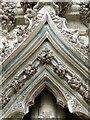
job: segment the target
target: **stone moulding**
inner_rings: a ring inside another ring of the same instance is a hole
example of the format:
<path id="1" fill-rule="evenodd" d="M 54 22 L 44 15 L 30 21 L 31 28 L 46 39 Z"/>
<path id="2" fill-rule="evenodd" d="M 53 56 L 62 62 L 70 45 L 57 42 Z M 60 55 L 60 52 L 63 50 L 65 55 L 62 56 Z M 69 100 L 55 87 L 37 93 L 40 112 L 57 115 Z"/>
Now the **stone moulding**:
<path id="1" fill-rule="evenodd" d="M 53 70 L 60 78 L 65 79 L 66 79 L 67 84 L 73 89 L 77 91 L 81 96 L 82 94 L 83 99 L 87 101 L 85 102 L 90 102 L 89 92 L 87 88 L 87 86 L 85 86 L 77 76 L 69 70 L 68 69 L 61 61 L 57 63 L 58 60 L 55 60 L 54 56 L 55 57 L 52 53 L 54 52 L 51 52 L 46 46 L 45 49 L 41 51 L 41 54 L 40 52 L 38 56 L 37 54 L 36 60 L 34 60 L 38 62 L 39 60 L 39 62 L 37 65 L 36 62 L 35 63 L 37 66 L 34 65 L 34 61 L 33 60 L 33 64 L 28 64 L 24 69 L 22 72 L 23 73 L 18 74 L 14 79 L 11 84 L 7 89 L 8 90 L 3 92 L 7 95 L 8 100 L 9 98 L 13 98 L 11 97 L 22 88 L 26 82 L 26 80 L 30 79 L 38 70 L 38 66 L 39 68 L 40 64 L 43 65 L 46 65 L 44 64 L 50 65 L 50 62 L 53 67 Z M 2 102 L 3 109 L 6 106 L 9 101 L 8 102 L 6 98 L 6 102 Z M 56 61 L 57 64 L 56 65 L 52 63 L 52 60 Z"/>
<path id="2" fill-rule="evenodd" d="M 66 19 L 64 18 L 59 17 L 56 13 L 56 8 L 50 10 L 54 10 L 54 14 L 53 12 L 48 13 L 49 9 L 53 7 L 54 4 L 51 3 L 51 5 L 49 4 L 45 6 L 45 11 L 41 10 L 40 12 L 36 13 L 33 9 L 29 8 L 25 10 L 25 16 L 24 16 L 26 24 L 25 26 L 19 26 L 16 31 L 15 35 L 12 37 L 6 33 L 4 34 L 6 35 L 6 42 L 2 42 L 3 46 L 3 47 L 0 53 L 1 57 L 0 58 L 2 61 L 2 65 L 1 63 L 2 69 L 1 74 L 3 75 L 1 79 L 2 80 L 1 84 L 3 87 L 2 92 L 3 90 L 3 94 L 1 94 L 2 98 L 0 100 L 1 104 L 0 109 L 2 109 L 2 116 L 0 117 L 7 117 L 9 113 L 11 113 L 17 110 L 22 110 L 23 113 L 27 113 L 28 111 L 29 106 L 33 105 L 34 101 L 37 96 L 45 87 L 56 97 L 57 103 L 63 107 L 67 106 L 70 112 L 79 115 L 79 113 L 88 117 L 89 117 L 90 113 L 88 113 L 88 108 L 90 101 L 90 90 L 88 89 L 88 85 L 84 82 L 88 81 L 88 74 L 90 71 L 88 71 L 88 66 L 86 62 L 85 64 L 85 60 L 88 60 L 87 56 L 82 49 L 81 45 L 78 38 L 79 34 L 77 30 L 72 30 L 67 28 L 66 23 Z M 13 42 L 13 48 L 11 48 L 9 44 L 11 39 L 15 40 L 17 40 Z M 76 48 L 72 48 L 72 46 L 79 48 L 80 47 L 81 48 L 77 51 L 76 52 Z M 80 56 L 84 54 L 84 59 Z M 88 52 L 86 48 L 84 49 Z M 8 37 L 8 42 L 7 39 Z M 69 46 L 72 45 L 71 47 Z"/>

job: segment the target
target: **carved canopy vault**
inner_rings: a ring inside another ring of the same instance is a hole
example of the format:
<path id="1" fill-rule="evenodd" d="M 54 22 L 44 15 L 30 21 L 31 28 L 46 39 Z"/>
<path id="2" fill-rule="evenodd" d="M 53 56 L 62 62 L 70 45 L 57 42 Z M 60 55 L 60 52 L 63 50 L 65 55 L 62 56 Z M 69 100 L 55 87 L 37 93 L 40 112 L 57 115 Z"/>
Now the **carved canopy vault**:
<path id="1" fill-rule="evenodd" d="M 2 48 L 0 53 L 1 73 L 0 71 L 1 76 L 0 85 L 2 90 L 0 99 L 1 103 L 0 110 L 1 113 L 0 120 L 3 118 L 9 118 L 18 113 L 23 117 L 28 111 L 30 106 L 34 105 L 34 101 L 36 97 L 40 94 L 43 89 L 46 88 L 56 97 L 57 103 L 63 107 L 67 107 L 71 113 L 75 113 L 80 117 L 86 119 L 90 119 L 90 111 L 89 113 L 90 105 L 89 107 L 90 101 L 90 92 L 88 84 L 89 82 L 89 78 L 88 76 L 90 72 L 88 69 L 89 67 L 88 63 L 90 59 L 88 55 L 88 46 L 84 46 L 79 40 L 79 30 L 68 29 L 66 25 L 66 19 L 59 16 L 60 14 L 60 4 L 55 4 L 54 2 L 46 3 L 42 3 L 42 2 L 35 4 L 33 8 L 29 6 L 26 10 L 25 3 L 22 2 L 21 5 L 23 7 L 24 13 L 25 24 L 14 28 L 13 31 L 14 34 L 10 33 L 6 33 L 6 31 L 2 31 L 2 37 L 6 40 L 2 42 Z M 8 23 L 4 15 L 3 18 L 4 22 L 2 21 L 4 25 Z M 11 20 L 13 25 L 15 21 L 14 16 Z M 10 45 L 10 39 L 13 39 L 11 43 Z M 3 35 L 6 35 L 6 39 Z"/>

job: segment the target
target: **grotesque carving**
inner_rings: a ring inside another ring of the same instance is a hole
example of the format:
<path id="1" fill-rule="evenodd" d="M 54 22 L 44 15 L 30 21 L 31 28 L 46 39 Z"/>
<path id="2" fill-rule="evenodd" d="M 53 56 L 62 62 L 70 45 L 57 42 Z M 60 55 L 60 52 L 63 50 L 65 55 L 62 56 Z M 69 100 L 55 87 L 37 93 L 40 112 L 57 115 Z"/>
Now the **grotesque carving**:
<path id="1" fill-rule="evenodd" d="M 87 24 L 90 23 L 90 7 L 89 3 L 90 5 L 89 1 L 88 3 L 80 3 L 80 11 L 79 9 L 80 14 L 80 18 L 83 24 L 84 23 L 85 25 L 89 25 Z"/>
<path id="2" fill-rule="evenodd" d="M 58 66 L 57 64 L 54 68 L 55 73 L 59 74 L 58 75 L 58 76 L 63 77 L 64 77 L 66 73 L 66 69 L 68 69 L 60 62 L 59 61 Z"/>
<path id="3" fill-rule="evenodd" d="M 41 64 L 47 64 L 51 63 L 51 62 L 54 57 L 52 52 L 46 47 L 43 51 L 42 49 L 42 52 L 37 56 L 37 60 L 39 60 Z"/>

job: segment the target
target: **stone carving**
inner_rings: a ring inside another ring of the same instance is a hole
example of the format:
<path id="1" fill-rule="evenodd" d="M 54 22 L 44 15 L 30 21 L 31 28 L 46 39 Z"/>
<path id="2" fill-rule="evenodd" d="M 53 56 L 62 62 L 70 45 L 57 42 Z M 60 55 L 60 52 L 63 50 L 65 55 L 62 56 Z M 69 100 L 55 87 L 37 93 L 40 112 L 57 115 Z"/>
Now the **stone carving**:
<path id="1" fill-rule="evenodd" d="M 0 46 L 0 61 L 3 62 L 13 51 L 14 53 L 14 50 L 18 47 L 19 47 L 20 44 L 24 41 L 25 41 L 31 31 L 32 33 L 35 28 L 39 23 L 42 17 L 42 15 L 38 14 L 36 15 L 38 16 L 34 16 L 37 14 L 32 15 L 34 14 L 31 13 L 31 18 L 28 18 L 29 22 L 29 24 L 27 25 L 18 25 L 13 31 L 13 33 L 8 33 L 6 30 L 4 33 L 4 30 L 1 36 L 0 34 L 1 42 L 2 40 L 2 45 L 3 47 Z M 31 11 L 31 9 L 29 10 Z M 26 16 L 27 18 L 27 15 Z"/>
<path id="2" fill-rule="evenodd" d="M 3 41 L 2 44 L 3 46 L 0 52 L 0 61 L 3 61 L 7 56 L 8 58 L 8 55 L 12 52 L 13 48 L 12 48 L 7 40 L 5 41 Z"/>
<path id="3" fill-rule="evenodd" d="M 76 50 L 82 54 L 85 58 L 90 59 L 89 52 L 89 41 L 86 47 L 85 44 L 84 46 L 84 42 L 83 44 L 79 38 L 79 34 L 78 30 L 74 30 L 70 29 L 67 28 L 66 23 L 67 22 L 65 18 L 60 18 L 62 17 L 57 16 L 53 13 L 52 12 L 51 17 L 53 21 L 56 26 L 65 37 L 66 41 L 68 41 Z"/>
<path id="4" fill-rule="evenodd" d="M 73 98 L 71 98 L 68 102 L 68 106 L 71 113 L 75 112 L 76 111 L 81 111 L 81 107 L 77 100 Z"/>
<path id="5" fill-rule="evenodd" d="M 79 9 L 80 15 L 80 19 L 82 22 L 83 23 L 88 26 L 88 23 L 90 23 L 90 3 L 89 2 L 87 3 L 82 3 L 84 2 L 80 3 L 80 11 Z"/>
<path id="6" fill-rule="evenodd" d="M 53 53 L 54 52 L 51 52 L 47 47 L 43 50 L 42 51 L 37 57 L 37 60 L 39 60 L 41 64 L 50 64 L 53 58 L 54 58 Z"/>
<path id="7" fill-rule="evenodd" d="M 72 88 L 76 90 L 80 90 L 81 84 L 82 86 L 81 79 L 80 81 L 76 75 L 74 75 L 70 78 L 72 79 L 68 79 L 68 83 L 71 87 Z"/>
<path id="8" fill-rule="evenodd" d="M 82 92 L 82 96 L 86 102 L 90 104 L 90 90 L 85 90 Z"/>
<path id="9" fill-rule="evenodd" d="M 34 75 L 37 71 L 37 67 L 33 66 L 32 64 L 28 64 L 24 71 L 23 70 L 24 78 L 24 79 L 29 76 L 32 75 Z"/>
<path id="10" fill-rule="evenodd" d="M 10 100 L 11 99 L 2 93 L 0 95 L 0 102 L 1 106 L 0 104 L 0 109 L 4 108 L 6 105 Z"/>
<path id="11" fill-rule="evenodd" d="M 60 62 L 59 61 L 58 66 L 57 64 L 54 68 L 55 73 L 59 74 L 58 75 L 58 76 L 63 77 L 65 77 L 66 71 L 67 68 Z"/>
<path id="12" fill-rule="evenodd" d="M 3 1 L 2 6 L 2 25 L 5 26 L 8 24 L 12 26 L 16 25 L 15 24 L 15 10 L 14 12 L 15 7 L 15 3 L 13 2 L 6 2 L 4 3 Z"/>
<path id="13" fill-rule="evenodd" d="M 46 7 L 46 5 L 51 7 L 52 9 L 53 7 L 57 15 L 59 13 L 59 9 L 58 5 L 54 2 L 50 2 L 44 1 L 46 2 L 37 2 L 37 3 L 33 8 L 38 10 L 36 11 L 38 11 L 44 7 L 45 5 Z M 50 10 L 49 12 L 51 12 Z"/>
<path id="14" fill-rule="evenodd" d="M 90 103 L 90 90 L 88 90 L 86 85 L 83 84 L 79 78 L 75 75 L 74 75 L 70 78 L 68 78 L 68 83 L 72 89 L 76 90 L 83 98 L 87 103 Z"/>
<path id="15" fill-rule="evenodd" d="M 23 81 L 19 81 L 17 75 L 12 82 L 11 87 L 13 87 L 14 88 L 16 92 L 20 89 L 21 89 L 24 84 Z"/>
<path id="16" fill-rule="evenodd" d="M 26 10 L 32 7 L 31 4 L 31 2 L 20 2 L 20 4 L 24 12 L 26 12 Z"/>
<path id="17" fill-rule="evenodd" d="M 55 57 L 54 59 L 53 51 L 52 53 L 46 46 L 45 49 L 43 49 L 39 55 L 38 54 L 34 62 L 32 63 L 34 64 L 28 64 L 25 68 L 20 75 L 16 76 L 9 87 L 8 88 L 6 92 L 5 92 L 8 98 L 7 99 L 5 97 L 6 102 L 8 99 L 9 98 L 11 98 L 11 96 L 17 92 L 18 92 L 18 90 L 22 88 L 25 83 L 26 78 L 28 77 L 32 77 L 37 71 L 37 69 L 39 65 L 40 64 L 45 65 L 43 64 L 48 64 L 54 66 L 54 72 L 61 78 L 65 78 L 72 89 L 76 90 L 81 96 L 82 94 L 82 96 L 86 102 L 89 101 L 90 101 L 89 95 L 90 93 L 89 93 L 90 91 L 87 91 L 86 88 L 87 88 L 76 75 L 69 71 L 68 70 L 66 66 L 60 61 L 56 66 L 53 63 L 55 61 L 57 61 Z M 22 30 L 20 33 L 17 34 L 21 34 Z M 53 62 L 52 61 L 53 59 Z"/>
<path id="18" fill-rule="evenodd" d="M 59 16 L 62 16 L 60 15 L 65 14 L 70 7 L 72 5 L 71 0 L 68 0 L 68 2 L 64 2 L 60 1 L 62 2 L 57 2 L 57 4 L 59 7 Z"/>
<path id="19" fill-rule="evenodd" d="M 33 24 L 33 20 L 34 20 L 36 16 L 36 12 L 30 8 L 31 9 L 27 9 L 26 12 L 26 14 L 24 16 L 25 20 L 25 24 L 26 23 L 28 28 L 30 29 L 31 28 Z"/>
<path id="20" fill-rule="evenodd" d="M 25 40 L 28 35 L 29 33 L 28 27 L 27 29 L 25 25 L 21 25 L 19 26 L 18 26 L 16 31 L 17 39 L 17 43 L 20 43 L 24 41 L 24 38 Z"/>

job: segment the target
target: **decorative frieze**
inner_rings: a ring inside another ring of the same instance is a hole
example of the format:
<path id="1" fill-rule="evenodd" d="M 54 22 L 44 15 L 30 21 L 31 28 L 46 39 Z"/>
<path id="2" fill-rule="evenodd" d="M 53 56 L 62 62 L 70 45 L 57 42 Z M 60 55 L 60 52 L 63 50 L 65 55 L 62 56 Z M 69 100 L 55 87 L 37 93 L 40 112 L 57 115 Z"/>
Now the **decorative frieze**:
<path id="1" fill-rule="evenodd" d="M 90 101 L 90 91 L 87 90 L 87 86 L 83 84 L 81 80 L 79 80 L 81 79 L 76 76 L 78 75 L 76 75 L 67 68 L 65 64 L 60 61 L 61 62 L 56 62 L 58 61 L 54 56 L 53 52 L 46 47 L 45 47 L 36 58 L 35 61 L 34 60 L 32 64 L 30 63 L 28 63 L 28 64 L 22 72 L 22 73 L 19 74 L 21 75 L 16 76 L 9 87 L 6 93 L 8 96 L 9 97 L 10 97 L 21 89 L 25 83 L 28 78 L 30 79 L 37 71 L 39 67 L 40 63 L 42 65 L 46 64 L 51 65 L 52 68 L 53 66 L 53 70 L 62 80 L 63 78 L 65 82 L 66 80 L 66 82 L 70 87 L 81 95 L 87 103 Z M 52 64 L 54 63 L 51 61 L 53 61 L 57 64 Z M 39 60 L 39 64 L 38 62 Z"/>
<path id="2" fill-rule="evenodd" d="M 9 33 L 5 31 L 4 33 L 4 30 L 1 37 L 3 38 L 1 40 L 2 44 L 2 48 L 0 45 L 0 62 L 3 62 L 6 58 L 7 60 L 7 57 L 13 53 L 16 49 L 16 48 L 20 47 L 18 46 L 22 44 L 21 43 L 25 41 L 29 34 L 33 32 L 33 31 L 39 23 L 42 17 L 43 16 L 39 14 L 38 13 L 36 17 L 35 15 L 33 19 L 32 17 L 30 18 L 29 19 L 26 13 L 25 19 L 28 20 L 29 20 L 29 24 L 24 25 L 20 25 L 15 28 L 12 33 Z M 30 14 L 32 14 L 31 12 Z"/>

